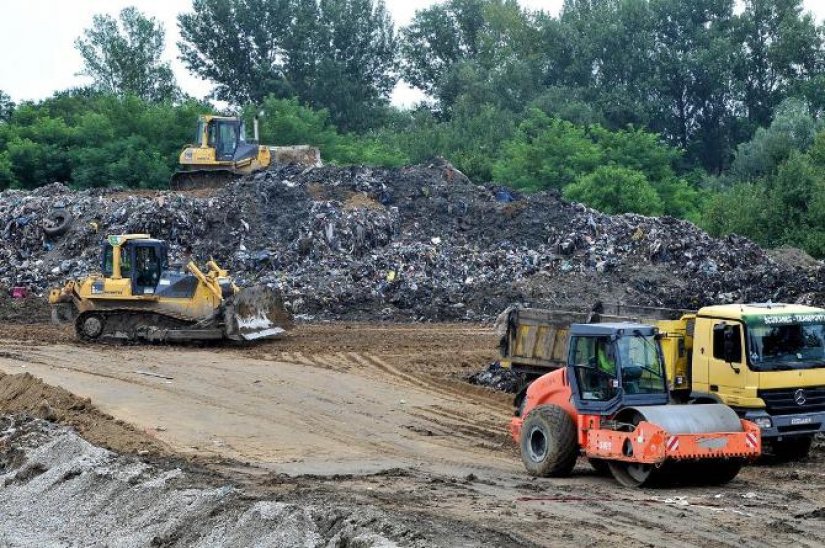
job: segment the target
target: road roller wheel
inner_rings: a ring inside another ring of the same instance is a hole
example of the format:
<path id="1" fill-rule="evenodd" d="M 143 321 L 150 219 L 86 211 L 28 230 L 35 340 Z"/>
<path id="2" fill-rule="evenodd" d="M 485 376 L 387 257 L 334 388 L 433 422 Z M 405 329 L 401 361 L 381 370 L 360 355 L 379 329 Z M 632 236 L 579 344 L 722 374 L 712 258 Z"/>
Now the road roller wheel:
<path id="1" fill-rule="evenodd" d="M 588 460 L 590 464 L 597 474 L 601 476 L 606 476 L 610 475 L 610 469 L 607 460 L 599 458 L 590 457 Z"/>
<path id="2" fill-rule="evenodd" d="M 575 465 L 578 455 L 578 448 L 576 427 L 572 419 L 562 408 L 555 405 L 542 405 L 531 411 L 524 422 L 521 435 L 521 449 L 522 459 L 527 470 L 531 475 L 541 477 L 561 477 L 569 475 Z"/>
<path id="3" fill-rule="evenodd" d="M 613 477 L 622 485 L 626 487 L 636 488 L 651 484 L 656 476 L 656 469 L 654 465 L 640 463 L 620 461 L 608 461 L 608 466 Z"/>

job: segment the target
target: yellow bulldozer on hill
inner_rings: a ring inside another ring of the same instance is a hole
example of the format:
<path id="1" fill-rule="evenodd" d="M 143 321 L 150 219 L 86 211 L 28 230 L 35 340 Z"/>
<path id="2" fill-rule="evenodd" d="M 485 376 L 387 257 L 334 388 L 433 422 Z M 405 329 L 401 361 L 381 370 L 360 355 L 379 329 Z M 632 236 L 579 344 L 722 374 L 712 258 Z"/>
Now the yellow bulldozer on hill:
<path id="1" fill-rule="evenodd" d="M 209 115 L 200 115 L 198 120 L 194 143 L 186 145 L 179 157 L 180 168 L 171 176 L 170 187 L 174 190 L 188 190 L 219 187 L 238 177 L 267 169 L 272 163 L 293 164 L 312 166 L 321 164 L 319 149 L 308 145 L 282 146 L 270 146 L 259 144 L 258 125 L 257 117 L 254 122 L 254 141 L 246 141 L 245 126 L 241 118 Z"/>

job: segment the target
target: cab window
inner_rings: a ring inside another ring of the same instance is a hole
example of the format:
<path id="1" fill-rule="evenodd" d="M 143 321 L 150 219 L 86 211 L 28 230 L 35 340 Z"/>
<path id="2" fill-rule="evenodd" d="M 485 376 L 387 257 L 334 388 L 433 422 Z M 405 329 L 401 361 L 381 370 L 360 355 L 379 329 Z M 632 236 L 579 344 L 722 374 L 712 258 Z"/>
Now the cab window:
<path id="1" fill-rule="evenodd" d="M 715 359 L 730 363 L 741 363 L 742 359 L 742 353 L 741 330 L 739 324 L 729 324 L 721 323 L 715 325 L 713 331 L 713 357 Z"/>
<path id="2" fill-rule="evenodd" d="M 654 335 L 644 335 L 638 333 L 631 336 L 622 336 L 617 342 L 618 351 L 621 362 L 622 386 L 626 394 L 655 394 L 667 392 L 663 363 L 660 356 L 658 343 Z"/>
<path id="3" fill-rule="evenodd" d="M 128 278 L 131 272 L 131 258 L 128 246 L 122 246 L 120 249 L 120 260 L 121 276 Z M 113 276 L 113 247 L 107 244 L 104 251 L 103 264 L 103 272 L 104 276 L 109 278 Z"/>
<path id="4" fill-rule="evenodd" d="M 616 366 L 615 346 L 609 337 L 575 337 L 573 341 L 573 362 L 575 366 L 575 372 L 579 387 L 580 396 L 583 400 L 606 401 L 615 397 L 618 384 L 616 377 L 617 365 Z"/>
<path id="5" fill-rule="evenodd" d="M 155 247 L 150 247 L 142 246 L 135 249 L 135 284 L 140 287 L 149 287 L 154 288 L 158 283 L 160 277 L 161 269 L 160 261 Z"/>
<path id="6" fill-rule="evenodd" d="M 113 248 L 107 244 L 104 250 L 103 267 L 103 275 L 108 278 L 112 277 L 113 271 Z"/>

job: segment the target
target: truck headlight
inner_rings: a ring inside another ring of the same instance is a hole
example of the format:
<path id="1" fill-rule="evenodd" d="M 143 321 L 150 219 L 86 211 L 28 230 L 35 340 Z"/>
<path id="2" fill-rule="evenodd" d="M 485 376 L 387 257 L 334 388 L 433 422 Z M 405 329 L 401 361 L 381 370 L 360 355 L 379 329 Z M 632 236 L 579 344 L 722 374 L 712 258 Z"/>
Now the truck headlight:
<path id="1" fill-rule="evenodd" d="M 772 422 L 770 417 L 760 417 L 754 419 L 753 422 L 762 429 L 767 429 L 772 427 Z"/>

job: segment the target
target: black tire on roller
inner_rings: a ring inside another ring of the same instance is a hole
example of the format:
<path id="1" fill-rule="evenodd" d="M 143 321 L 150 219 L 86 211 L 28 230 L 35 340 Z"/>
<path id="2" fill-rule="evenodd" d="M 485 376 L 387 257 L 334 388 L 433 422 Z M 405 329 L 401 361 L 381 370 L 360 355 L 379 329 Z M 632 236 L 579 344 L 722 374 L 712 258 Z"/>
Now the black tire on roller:
<path id="1" fill-rule="evenodd" d="M 576 427 L 572 419 L 561 407 L 554 405 L 541 405 L 530 412 L 523 423 L 521 435 L 521 455 L 526 469 L 531 475 L 541 477 L 561 477 L 569 475 L 575 465 L 579 452 L 578 448 Z"/>
<path id="2" fill-rule="evenodd" d="M 55 210 L 46 217 L 43 222 L 43 230 L 46 235 L 51 236 L 58 236 L 66 232 L 70 227 L 73 220 L 71 214 L 66 211 L 60 210 Z"/>
<path id="3" fill-rule="evenodd" d="M 808 456 L 813 440 L 813 436 L 802 436 L 798 437 L 787 438 L 781 441 L 774 441 L 770 443 L 770 448 L 772 453 L 776 459 L 782 462 L 787 462 L 801 460 Z"/>
<path id="4" fill-rule="evenodd" d="M 608 476 L 611 474 L 609 466 L 607 461 L 603 459 L 597 458 L 588 458 L 589 463 L 599 476 Z"/>

